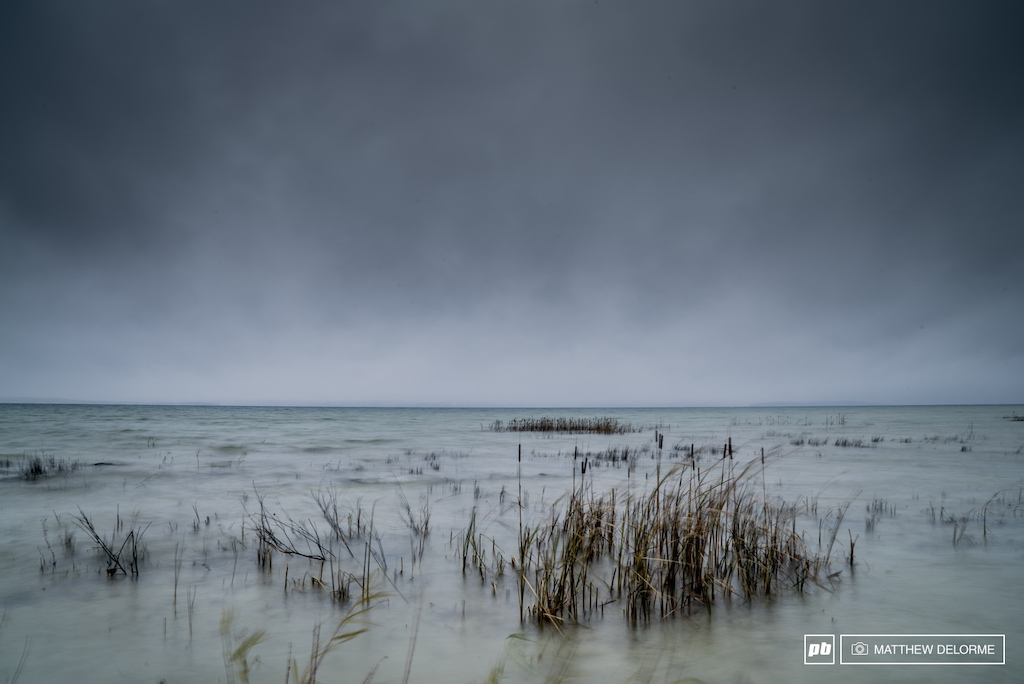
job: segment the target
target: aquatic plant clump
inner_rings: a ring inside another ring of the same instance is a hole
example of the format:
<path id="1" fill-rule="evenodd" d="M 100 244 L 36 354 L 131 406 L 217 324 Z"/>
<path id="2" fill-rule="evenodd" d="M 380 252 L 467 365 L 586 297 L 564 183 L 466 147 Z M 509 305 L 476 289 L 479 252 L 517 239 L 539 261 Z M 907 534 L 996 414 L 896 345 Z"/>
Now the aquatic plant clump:
<path id="1" fill-rule="evenodd" d="M 106 573 L 111 577 L 119 572 L 124 575 L 138 577 L 140 563 L 147 555 L 146 547 L 142 542 L 142 538 L 149 527 L 149 523 L 144 527 L 132 527 L 125 536 L 121 544 L 117 543 L 117 533 L 123 530 L 123 520 L 118 513 L 114 530 L 109 542 L 97 531 L 91 519 L 79 507 L 79 516 L 71 515 L 73 523 L 88 535 L 102 552 L 107 561 Z"/>
<path id="2" fill-rule="evenodd" d="M 554 432 L 572 434 L 623 434 L 641 431 L 629 423 L 621 423 L 616 419 L 608 417 L 590 418 L 546 417 L 513 419 L 507 422 L 496 420 L 490 424 L 490 430 L 498 432 Z"/>
<path id="3" fill-rule="evenodd" d="M 675 467 L 657 481 L 652 490 L 636 493 L 612 491 L 599 497 L 583 484 L 566 496 L 564 511 L 553 510 L 548 521 L 521 529 L 520 535 L 520 570 L 521 596 L 532 595 L 534 601 L 525 611 L 540 621 L 573 621 L 602 612 L 610 603 L 618 603 L 631 621 L 685 614 L 696 608 L 708 609 L 720 597 L 739 596 L 747 600 L 771 597 L 784 588 L 802 592 L 808 581 L 816 582 L 827 565 L 827 558 L 809 554 L 795 528 L 796 507 L 767 501 L 752 481 L 753 463 L 736 476 L 712 468 L 702 473 L 688 465 Z"/>
<path id="4" fill-rule="evenodd" d="M 45 478 L 59 474 L 68 474 L 78 469 L 80 465 L 78 461 L 70 461 L 64 458 L 59 459 L 52 456 L 34 455 L 24 459 L 19 466 L 19 477 L 24 480 L 31 481 Z"/>

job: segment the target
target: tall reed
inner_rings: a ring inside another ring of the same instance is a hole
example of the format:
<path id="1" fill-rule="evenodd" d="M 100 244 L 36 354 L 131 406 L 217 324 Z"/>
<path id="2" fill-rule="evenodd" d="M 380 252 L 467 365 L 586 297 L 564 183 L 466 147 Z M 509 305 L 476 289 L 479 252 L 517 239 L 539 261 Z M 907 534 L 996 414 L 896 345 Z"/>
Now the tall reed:
<path id="1" fill-rule="evenodd" d="M 796 507 L 764 499 L 760 479 L 761 467 L 753 461 L 737 473 L 726 463 L 701 471 L 693 464 L 677 464 L 654 482 L 653 488 L 636 493 L 628 491 L 623 503 L 613 491 L 598 496 L 584 479 L 552 507 L 549 520 L 520 528 L 520 593 L 531 593 L 534 602 L 526 611 L 538 620 L 550 622 L 577 621 L 604 609 L 611 601 L 620 602 L 625 615 L 634 622 L 687 613 L 699 607 L 709 609 L 717 598 L 736 595 L 748 600 L 773 596 L 785 586 L 803 592 L 807 579 L 816 580 L 828 559 L 809 554 L 795 528 Z"/>

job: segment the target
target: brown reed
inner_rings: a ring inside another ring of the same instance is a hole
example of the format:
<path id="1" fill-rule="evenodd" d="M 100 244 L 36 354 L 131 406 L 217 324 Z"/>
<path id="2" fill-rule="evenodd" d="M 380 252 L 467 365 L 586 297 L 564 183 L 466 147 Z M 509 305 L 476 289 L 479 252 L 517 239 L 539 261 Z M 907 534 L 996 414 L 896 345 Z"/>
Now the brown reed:
<path id="1" fill-rule="evenodd" d="M 718 597 L 739 596 L 746 600 L 771 597 L 786 586 L 802 593 L 808 579 L 816 581 L 828 558 L 809 554 L 795 528 L 796 507 L 765 500 L 759 479 L 761 468 L 754 460 L 737 473 L 726 463 L 701 471 L 693 464 L 680 464 L 668 470 L 649 491 L 628 492 L 624 502 L 618 501 L 615 490 L 598 496 L 584 480 L 552 507 L 548 521 L 523 527 L 520 533 L 520 594 L 531 593 L 534 602 L 525 612 L 543 623 L 577 622 L 602 611 L 610 602 L 621 602 L 625 616 L 633 622 L 684 614 L 701 607 L 709 610 Z"/>

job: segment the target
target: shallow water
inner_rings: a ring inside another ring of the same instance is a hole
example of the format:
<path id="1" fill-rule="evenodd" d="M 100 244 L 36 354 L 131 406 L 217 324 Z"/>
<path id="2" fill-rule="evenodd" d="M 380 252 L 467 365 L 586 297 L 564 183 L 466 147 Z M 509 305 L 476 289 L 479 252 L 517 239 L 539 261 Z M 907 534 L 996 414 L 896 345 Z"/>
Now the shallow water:
<path id="1" fill-rule="evenodd" d="M 384 596 L 368 613 L 369 629 L 324 657 L 318 681 L 397 681 L 434 682 L 482 682 L 502 663 L 502 681 L 772 682 L 777 681 L 1021 681 L 1024 605 L 1019 589 L 1024 560 L 1024 422 L 1009 420 L 1020 406 L 596 410 L 276 408 L 0 405 L 0 682 L 17 681 L 149 682 L 230 681 L 220 629 L 225 610 L 233 610 L 232 644 L 258 629 L 267 634 L 250 652 L 252 682 L 283 682 L 291 655 L 301 670 L 309 659 L 314 627 L 325 640 L 353 603 L 337 604 L 311 582 L 320 564 L 275 553 L 269 572 L 258 566 L 252 522 L 261 495 L 269 512 L 328 530 L 310 492 L 336 490 L 340 509 L 373 519 L 378 557 L 371 560 L 375 589 Z M 507 561 L 515 554 L 521 484 L 526 521 L 543 519 L 580 474 L 572 453 L 633 449 L 628 465 L 593 459 L 586 476 L 596 491 L 648 488 L 657 470 L 684 461 L 691 444 L 705 453 L 697 462 L 702 468 L 722 468 L 721 455 L 706 454 L 731 438 L 736 454 L 724 467 L 737 469 L 768 456 L 762 484 L 767 496 L 803 506 L 799 522 L 810 550 L 818 552 L 819 530 L 849 501 L 832 556 L 837 582 L 751 604 L 736 598 L 684 617 L 631 626 L 615 601 L 599 617 L 559 631 L 521 622 L 515 575 L 463 575 L 459 539 L 475 508 L 477 529 Z M 1006 634 L 1005 666 L 804 666 L 803 634 L 839 634 Z M 492 421 L 541 416 L 612 417 L 642 430 L 618 435 L 514 433 L 489 431 Z M 135 528 L 146 548 L 137 577 L 107 576 L 105 559 L 71 517 L 85 513 L 105 539 L 121 541 Z M 429 532 L 417 563 L 417 540 L 399 514 L 402 495 L 416 512 L 429 507 Z M 37 456 L 69 467 L 31 481 L 19 476 L 26 459 Z M 353 558 L 335 541 L 338 566 L 359 575 L 366 544 L 353 542 Z M 886 508 L 869 530 L 869 506 L 877 500 Z M 851 536 L 856 542 L 853 568 L 845 562 Z M 665 435 L 663 450 L 654 448 L 655 427 Z"/>

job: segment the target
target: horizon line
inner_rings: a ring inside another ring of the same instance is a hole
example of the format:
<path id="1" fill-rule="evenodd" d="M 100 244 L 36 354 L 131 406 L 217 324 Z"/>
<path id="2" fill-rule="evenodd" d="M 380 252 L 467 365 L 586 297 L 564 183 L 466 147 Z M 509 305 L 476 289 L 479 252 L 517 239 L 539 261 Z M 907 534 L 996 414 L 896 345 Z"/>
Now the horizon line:
<path id="1" fill-rule="evenodd" d="M 620 405 L 602 404 L 556 405 L 534 404 L 507 404 L 405 403 L 400 403 L 286 402 L 232 402 L 184 401 L 144 401 L 0 398 L 0 405 L 100 406 L 194 407 L 227 408 L 339 408 L 362 409 L 447 409 L 464 410 L 471 409 L 490 410 L 507 409 L 582 410 L 719 409 L 826 408 L 914 407 L 995 406 L 1024 405 L 1024 402 L 940 402 L 932 403 L 900 402 L 894 403 L 859 401 L 779 402 L 761 402 L 746 404 L 640 404 Z"/>

